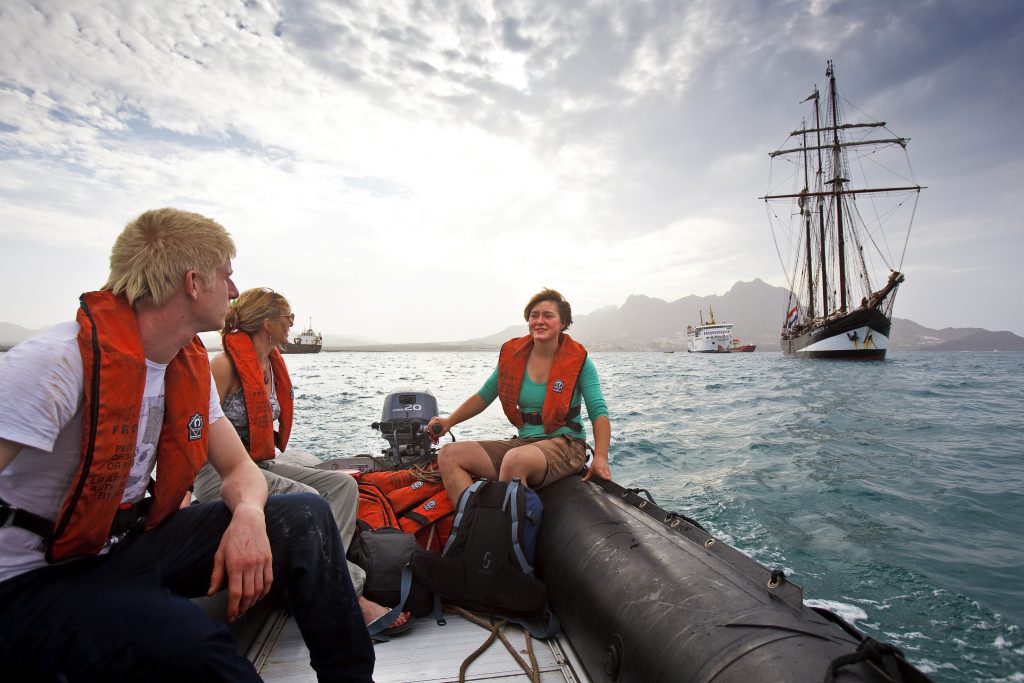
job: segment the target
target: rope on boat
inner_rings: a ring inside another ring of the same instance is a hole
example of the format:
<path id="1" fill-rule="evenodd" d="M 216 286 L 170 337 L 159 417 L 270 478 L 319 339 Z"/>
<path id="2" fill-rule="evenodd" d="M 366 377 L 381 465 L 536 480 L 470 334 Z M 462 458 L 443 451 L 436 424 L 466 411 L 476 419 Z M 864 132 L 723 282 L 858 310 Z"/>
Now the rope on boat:
<path id="1" fill-rule="evenodd" d="M 812 607 L 814 611 L 836 625 L 860 642 L 854 653 L 839 656 L 832 661 L 824 677 L 824 683 L 834 683 L 837 671 L 841 668 L 862 662 L 871 666 L 877 671 L 885 675 L 887 680 L 896 683 L 904 683 L 927 682 L 931 680 L 921 672 L 909 665 L 901 649 L 888 643 L 883 643 L 863 634 L 843 618 L 827 609 L 820 607 Z"/>
<path id="2" fill-rule="evenodd" d="M 465 659 L 460 667 L 459 676 L 459 683 L 465 683 L 467 669 L 472 662 L 499 638 L 506 648 L 530 679 L 531 683 L 540 683 L 540 669 L 533 648 L 532 639 L 528 631 L 523 628 L 530 665 L 526 663 L 515 648 L 510 643 L 501 629 L 509 623 L 506 619 L 502 619 L 492 624 L 475 614 L 457 606 L 453 606 L 454 610 L 468 620 L 489 631 L 489 635 L 482 645 Z"/>
<path id="3" fill-rule="evenodd" d="M 669 523 L 677 519 L 680 519 L 705 532 L 708 533 L 706 529 L 698 522 L 694 519 L 677 512 L 669 512 L 664 521 L 665 523 Z"/>
<path id="4" fill-rule="evenodd" d="M 435 458 L 425 464 L 421 463 L 415 463 L 409 469 L 410 473 L 418 480 L 428 483 L 436 483 L 441 482 L 442 478 Z"/>
<path id="5" fill-rule="evenodd" d="M 706 529 L 696 520 L 681 513 L 669 511 L 663 522 L 674 527 L 671 523 L 676 520 L 682 520 L 703 531 L 708 534 Z M 657 506 L 657 503 L 647 489 L 637 488 L 628 488 L 624 491 L 638 495 L 642 493 L 647 499 L 651 503 Z"/>
<path id="6" fill-rule="evenodd" d="M 896 657 L 902 659 L 903 655 L 900 649 L 890 644 L 880 642 L 870 637 L 865 637 L 857 648 L 856 652 L 838 657 L 831 662 L 824 678 L 824 683 L 833 683 L 838 669 L 850 665 L 862 662 L 869 662 L 880 666 L 890 681 L 902 682 L 904 679 L 900 672 Z"/>
<path id="7" fill-rule="evenodd" d="M 631 493 L 638 494 L 638 495 L 642 493 L 651 503 L 657 505 L 656 501 L 653 498 L 647 489 L 637 488 L 627 488 L 626 491 Z"/>

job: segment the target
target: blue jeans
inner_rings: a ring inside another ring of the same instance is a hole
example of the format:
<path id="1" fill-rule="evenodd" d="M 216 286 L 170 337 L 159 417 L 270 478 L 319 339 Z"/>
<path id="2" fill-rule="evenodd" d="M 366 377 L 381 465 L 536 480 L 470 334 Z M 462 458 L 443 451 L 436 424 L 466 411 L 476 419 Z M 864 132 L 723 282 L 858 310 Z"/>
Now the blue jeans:
<path id="1" fill-rule="evenodd" d="M 251 663 L 236 653 L 236 642 L 224 625 L 212 621 L 188 599 L 207 593 L 215 553 L 231 516 L 224 503 L 214 502 L 180 509 L 156 529 L 125 538 L 109 554 L 41 568 L 0 583 L 0 672 L 4 681 L 232 681 L 260 681 Z M 310 652 L 311 664 L 321 682 L 371 682 L 375 656 L 348 573 L 344 549 L 328 504 L 316 494 L 294 494 L 270 497 L 264 511 L 273 557 L 274 586 L 281 590 Z"/>

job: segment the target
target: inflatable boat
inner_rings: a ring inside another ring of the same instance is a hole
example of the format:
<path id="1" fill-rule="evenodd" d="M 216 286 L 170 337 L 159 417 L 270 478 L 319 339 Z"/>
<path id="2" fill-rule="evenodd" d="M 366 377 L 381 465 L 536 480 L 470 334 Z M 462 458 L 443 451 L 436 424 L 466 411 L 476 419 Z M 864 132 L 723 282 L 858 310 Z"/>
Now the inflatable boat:
<path id="1" fill-rule="evenodd" d="M 560 621 L 562 632 L 542 643 L 492 648 L 486 656 L 479 656 L 481 643 L 494 641 L 486 620 L 475 626 L 473 617 L 448 611 L 444 625 L 421 617 L 409 632 L 377 645 L 376 683 L 421 681 L 498 680 L 635 683 L 692 681 L 722 683 L 834 681 L 928 681 L 927 676 L 907 662 L 898 649 L 865 636 L 835 614 L 805 606 L 801 587 L 706 532 L 697 521 L 659 507 L 645 491 L 625 488 L 613 482 L 572 476 L 539 490 L 544 507 L 535 560 L 536 574 L 547 586 L 549 606 Z M 428 391 L 389 394 L 380 423 L 373 423 L 390 445 L 380 456 L 360 456 L 329 461 L 317 467 L 365 471 L 400 468 L 435 457 L 424 428 L 437 405 Z M 282 611 L 264 612 L 239 642 L 266 681 L 315 681 L 301 637 Z M 531 667 L 522 661 L 528 651 L 533 659 Z"/>
<path id="2" fill-rule="evenodd" d="M 637 491 L 604 481 L 585 481 L 574 475 L 540 490 L 544 510 L 536 557 L 537 574 L 547 586 L 550 606 L 560 621 L 562 632 L 547 641 L 532 643 L 518 627 L 506 625 L 504 632 L 514 645 L 509 651 L 494 643 L 483 657 L 476 654 L 492 638 L 489 631 L 446 609 L 446 625 L 421 617 L 410 631 L 376 646 L 375 683 L 409 683 L 413 681 L 505 681 L 649 683 L 705 682 L 723 683 L 837 681 L 928 681 L 927 676 L 908 663 L 897 648 L 866 637 L 834 614 L 805 606 L 801 588 L 704 531 L 694 520 L 666 511 Z M 317 681 L 297 628 L 281 610 L 266 610 L 256 619 L 236 623 L 241 644 L 267 683 Z M 368 457 L 330 461 L 323 466 L 342 469 L 369 464 Z M 536 657 L 532 667 L 521 662 L 531 647 Z"/>

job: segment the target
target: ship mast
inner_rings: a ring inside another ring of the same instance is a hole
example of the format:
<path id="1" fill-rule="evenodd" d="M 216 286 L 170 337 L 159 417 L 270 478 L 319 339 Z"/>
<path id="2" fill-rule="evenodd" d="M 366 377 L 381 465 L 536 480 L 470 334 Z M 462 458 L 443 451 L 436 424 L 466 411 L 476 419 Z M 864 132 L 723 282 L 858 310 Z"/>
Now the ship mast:
<path id="1" fill-rule="evenodd" d="M 814 273 L 813 262 L 813 245 L 811 237 L 812 212 L 807 203 L 809 199 L 806 195 L 810 188 L 810 162 L 809 162 L 805 129 L 803 134 L 804 156 L 804 192 L 799 200 L 799 204 L 804 222 L 805 232 L 806 270 L 808 298 L 807 317 L 810 319 L 814 317 L 814 298 L 813 277 Z M 818 95 L 816 91 L 811 97 Z"/>
<path id="2" fill-rule="evenodd" d="M 823 202 L 819 198 L 817 202 L 819 223 L 819 257 L 821 270 L 822 316 L 828 316 L 828 281 L 826 251 L 826 235 Z M 823 172 L 820 115 L 820 101 L 819 92 L 815 84 L 814 94 L 815 126 L 817 141 L 817 166 L 815 186 L 821 189 L 821 177 Z"/>
<path id="3" fill-rule="evenodd" d="M 837 249 L 840 286 L 840 311 L 844 313 L 847 309 L 847 283 L 843 205 L 843 186 L 848 180 L 842 176 L 842 150 L 840 146 L 838 115 L 838 106 L 833 62 L 829 59 L 826 74 L 829 78 L 829 94 L 832 113 L 833 165 L 833 177 L 831 181 L 836 211 Z"/>
<path id="4" fill-rule="evenodd" d="M 853 201 L 859 195 L 877 196 L 919 192 L 923 187 L 913 182 L 898 182 L 903 177 L 893 173 L 889 182 L 854 188 L 847 166 L 848 148 L 872 152 L 894 146 L 905 149 L 910 139 L 893 135 L 874 135 L 871 130 L 886 129 L 886 122 L 843 123 L 839 110 L 839 96 L 834 64 L 830 59 L 825 74 L 829 80 L 827 100 L 823 108 L 818 87 L 803 102 L 814 101 L 814 128 L 809 128 L 806 121 L 789 135 L 794 144 L 769 153 L 772 159 L 791 155 L 802 161 L 804 186 L 799 191 L 766 195 L 760 198 L 766 201 L 790 199 L 798 203 L 801 224 L 797 233 L 809 252 L 794 265 L 809 269 L 805 280 L 808 294 L 804 302 L 808 318 L 827 318 L 834 314 L 848 312 L 853 304 L 849 267 L 860 268 L 867 296 L 862 300 L 876 305 L 881 302 L 880 293 L 891 293 L 902 279 L 901 274 L 893 270 L 894 286 L 873 293 L 858 226 L 858 216 Z M 850 130 L 867 131 L 863 140 L 844 139 Z M 847 240 L 857 252 L 860 261 L 848 261 Z M 838 284 L 839 296 L 834 296 L 830 280 Z M 817 231 L 814 225 L 813 206 L 817 206 Z M 822 297 L 816 302 L 818 286 Z"/>

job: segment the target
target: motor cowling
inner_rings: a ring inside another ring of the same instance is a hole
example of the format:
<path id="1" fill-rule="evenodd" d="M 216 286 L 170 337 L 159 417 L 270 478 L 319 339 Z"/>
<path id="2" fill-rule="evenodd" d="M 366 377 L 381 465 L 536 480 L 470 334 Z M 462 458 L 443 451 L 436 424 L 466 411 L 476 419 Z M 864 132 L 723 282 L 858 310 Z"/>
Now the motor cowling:
<path id="1" fill-rule="evenodd" d="M 381 421 L 370 425 L 381 432 L 381 436 L 390 444 L 383 452 L 394 466 L 404 466 L 411 460 L 417 460 L 431 456 L 433 452 L 433 444 L 427 433 L 427 425 L 432 418 L 438 415 L 437 400 L 429 389 L 400 389 L 391 392 L 385 397 Z"/>

